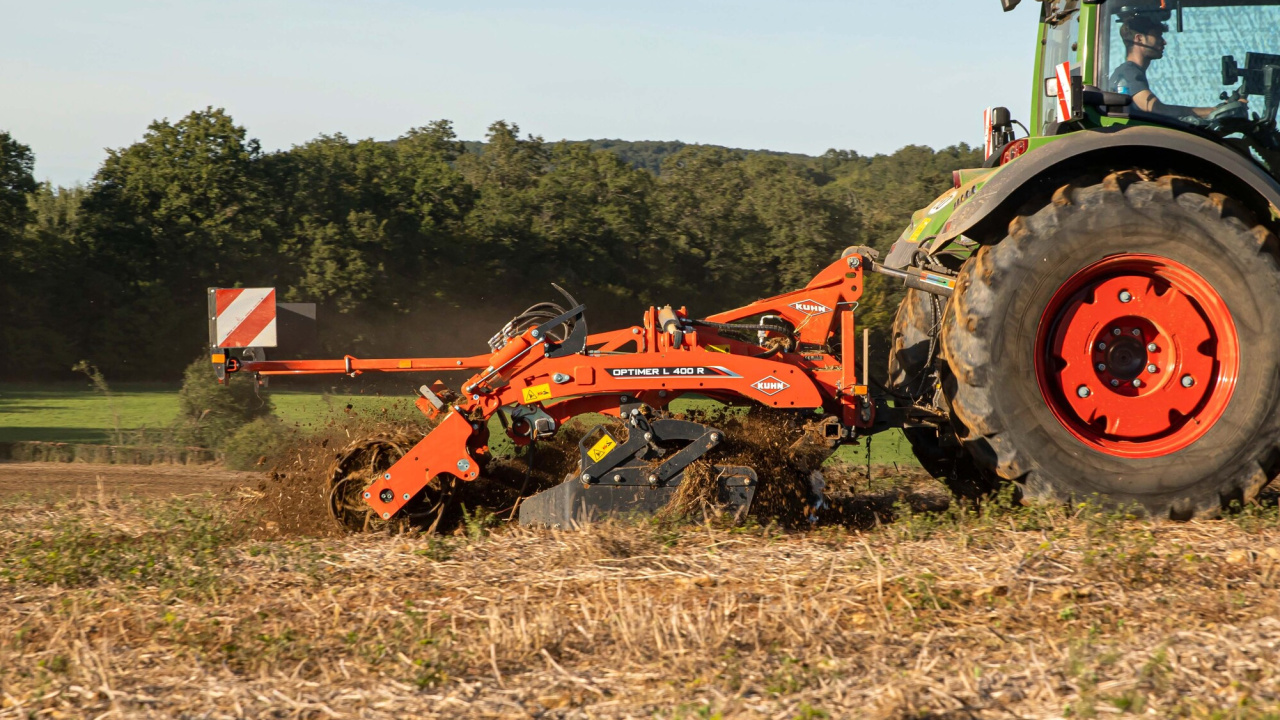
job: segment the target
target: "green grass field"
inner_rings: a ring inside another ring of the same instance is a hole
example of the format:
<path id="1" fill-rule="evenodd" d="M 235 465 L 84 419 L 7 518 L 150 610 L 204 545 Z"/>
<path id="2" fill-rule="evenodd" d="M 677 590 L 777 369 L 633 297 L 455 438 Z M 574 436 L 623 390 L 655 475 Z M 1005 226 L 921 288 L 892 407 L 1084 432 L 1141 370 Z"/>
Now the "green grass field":
<path id="1" fill-rule="evenodd" d="M 117 432 L 126 444 L 146 430 L 161 430 L 171 425 L 178 411 L 178 386 L 174 384 L 140 383 L 114 384 L 110 398 L 97 393 L 86 383 L 0 384 L 0 442 L 41 441 L 93 444 L 117 443 Z M 278 416 L 288 424 L 319 425 L 342 416 L 350 405 L 354 411 L 402 416 L 416 413 L 410 397 L 305 392 L 274 389 L 271 395 Z M 876 436 L 872 442 L 871 459 L 873 464 L 917 465 L 900 432 L 893 431 Z M 866 447 L 861 445 L 842 447 L 835 457 L 852 462 L 866 463 Z M 496 418 L 490 430 L 496 437 L 502 434 Z M 495 443 L 495 451 L 501 452 L 502 445 Z M 681 403 L 677 401 L 674 408 L 679 412 Z"/>
<path id="2" fill-rule="evenodd" d="M 143 429 L 162 429 L 170 426 L 178 413 L 178 388 L 177 384 L 125 383 L 114 384 L 110 398 L 97 393 L 87 383 L 33 384 L 0 384 L 0 442 L 39 441 L 104 444 L 113 442 L 117 429 L 127 437 Z M 277 415 L 286 422 L 304 424 L 322 422 L 342 414 L 348 404 L 360 412 L 376 412 L 386 406 L 390 412 L 413 412 L 410 398 L 277 391 L 272 393 Z"/>

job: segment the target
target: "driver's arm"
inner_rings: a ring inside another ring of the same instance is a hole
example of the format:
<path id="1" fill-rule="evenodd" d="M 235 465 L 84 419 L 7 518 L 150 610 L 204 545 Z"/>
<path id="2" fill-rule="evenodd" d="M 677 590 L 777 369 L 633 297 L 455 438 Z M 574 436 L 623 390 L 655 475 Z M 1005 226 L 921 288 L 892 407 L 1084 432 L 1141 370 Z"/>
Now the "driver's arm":
<path id="1" fill-rule="evenodd" d="M 1214 108 L 1202 107 L 1192 107 L 1163 104 L 1150 90 L 1144 90 L 1133 96 L 1133 102 L 1135 106 L 1144 111 L 1174 117 L 1185 117 L 1191 115 L 1202 118 L 1208 117 Z"/>

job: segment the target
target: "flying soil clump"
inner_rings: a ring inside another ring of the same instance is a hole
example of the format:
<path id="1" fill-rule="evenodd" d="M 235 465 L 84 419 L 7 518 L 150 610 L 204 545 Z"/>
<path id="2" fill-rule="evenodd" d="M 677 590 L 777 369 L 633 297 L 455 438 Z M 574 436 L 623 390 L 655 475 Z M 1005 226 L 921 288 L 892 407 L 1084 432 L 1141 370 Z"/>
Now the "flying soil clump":
<path id="1" fill-rule="evenodd" d="M 716 487 L 715 465 L 745 466 L 755 471 L 759 482 L 751 506 L 750 515 L 763 522 L 774 521 L 786 527 L 797 527 L 806 524 L 813 515 L 820 492 L 820 468 L 830 452 L 829 446 L 795 414 L 763 408 L 753 408 L 745 413 L 720 412 L 691 413 L 685 418 L 723 430 L 725 441 L 715 450 L 713 460 L 702 459 L 690 465 L 672 501 L 664 511 L 668 515 L 699 515 L 714 508 Z"/>
<path id="2" fill-rule="evenodd" d="M 565 481 L 576 472 L 579 461 L 579 442 L 587 429 L 577 423 L 568 423 L 553 437 L 513 451 L 509 456 L 487 456 L 479 479 L 466 483 L 447 475 L 437 476 L 395 519 L 384 521 L 363 502 L 362 490 L 425 437 L 432 425 L 425 421 L 390 420 L 376 414 L 349 413 L 310 433 L 299 429 L 266 464 L 270 471 L 241 506 L 263 536 L 324 536 L 350 532 L 419 530 L 443 534 L 462 532 L 468 518 L 483 517 L 487 523 L 515 521 L 521 500 Z M 689 413 L 688 418 L 723 430 L 725 439 L 712 456 L 691 464 L 672 502 L 663 511 L 664 517 L 701 517 L 715 509 L 716 464 L 752 467 L 759 480 L 750 513 L 756 519 L 789 527 L 802 527 L 814 519 L 821 490 L 820 469 L 830 450 L 819 435 L 794 414 L 753 407 L 749 412 L 718 411 Z M 619 422 L 610 426 L 616 434 L 626 433 Z"/>
<path id="3" fill-rule="evenodd" d="M 443 533 L 460 532 L 467 516 L 490 516 L 500 522 L 516 518 L 519 499 L 560 483 L 578 465 L 577 444 L 584 431 L 576 423 L 565 426 L 555 437 L 527 448 L 517 448 L 514 457 L 488 457 L 479 479 L 465 483 L 445 475 L 433 479 L 426 489 L 405 508 L 405 518 L 384 522 L 363 503 L 360 494 L 366 486 L 424 438 L 434 425 L 427 421 L 389 420 L 374 414 L 349 413 L 313 431 L 293 430 L 291 440 L 279 444 L 282 449 L 263 463 L 268 469 L 266 476 L 242 503 L 242 511 L 263 536 L 327 536 L 352 531 L 401 531 L 417 529 Z"/>

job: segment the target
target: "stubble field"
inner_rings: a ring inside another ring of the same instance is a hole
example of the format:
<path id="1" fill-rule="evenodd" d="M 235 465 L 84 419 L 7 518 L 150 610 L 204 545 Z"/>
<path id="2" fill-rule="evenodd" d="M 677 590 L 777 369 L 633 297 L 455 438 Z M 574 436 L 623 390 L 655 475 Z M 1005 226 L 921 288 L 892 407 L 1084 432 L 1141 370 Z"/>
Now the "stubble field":
<path id="1" fill-rule="evenodd" d="M 939 487 L 920 477 L 860 479 L 850 474 L 845 490 L 862 511 L 841 524 L 802 530 L 651 521 L 598 525 L 578 533 L 526 530 L 474 516 L 455 535 L 283 535 L 252 508 L 253 486 L 235 482 L 213 494 L 143 499 L 112 479 L 73 495 L 7 497 L 0 512 L 0 717 L 584 717 L 938 718 L 1079 717 L 1137 713 L 1150 717 L 1274 717 L 1280 706 L 1279 528 L 1275 508 L 1254 507 L 1225 520 L 1154 524 L 1086 508 L 1067 510 L 990 505 L 981 511 L 941 510 Z"/>

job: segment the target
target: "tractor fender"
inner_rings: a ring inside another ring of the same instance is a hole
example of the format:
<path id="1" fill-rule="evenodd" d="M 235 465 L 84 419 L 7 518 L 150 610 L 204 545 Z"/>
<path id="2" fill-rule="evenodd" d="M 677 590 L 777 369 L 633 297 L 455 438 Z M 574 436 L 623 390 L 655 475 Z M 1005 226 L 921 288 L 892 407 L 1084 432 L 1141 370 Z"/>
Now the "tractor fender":
<path id="1" fill-rule="evenodd" d="M 1222 144 L 1189 132 L 1153 126 L 1118 125 L 1074 133 L 1018 158 L 990 177 L 974 195 L 953 212 L 930 246 L 936 250 L 962 235 L 982 243 L 996 242 L 1004 236 L 1007 224 L 1025 203 L 1036 196 L 1046 196 L 1080 173 L 1101 168 L 1143 167 L 1193 176 L 1220 192 L 1243 202 L 1272 227 L 1280 217 L 1280 184 L 1249 159 Z"/>

